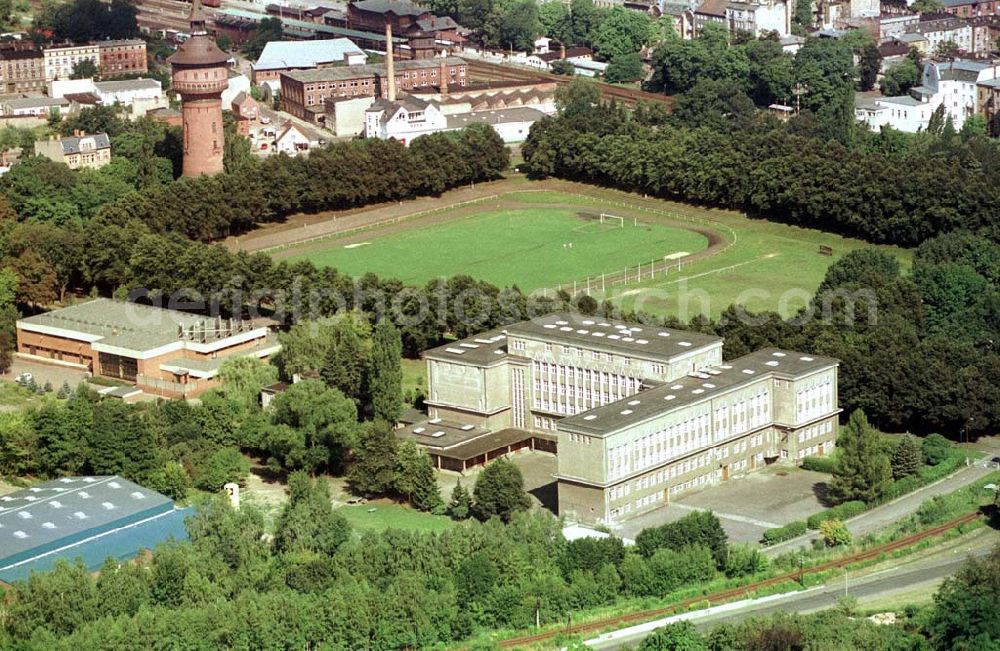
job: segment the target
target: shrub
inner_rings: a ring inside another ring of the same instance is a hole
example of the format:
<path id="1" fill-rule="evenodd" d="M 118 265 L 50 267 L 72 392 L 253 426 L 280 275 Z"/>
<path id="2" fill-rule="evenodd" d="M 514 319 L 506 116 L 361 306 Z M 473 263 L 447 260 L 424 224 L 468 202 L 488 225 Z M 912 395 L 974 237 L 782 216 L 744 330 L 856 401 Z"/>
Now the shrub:
<path id="1" fill-rule="evenodd" d="M 809 456 L 804 458 L 801 467 L 805 470 L 832 474 L 836 465 L 836 459 L 831 456 Z"/>
<path id="2" fill-rule="evenodd" d="M 765 530 L 762 539 L 764 544 L 770 545 L 797 537 L 806 533 L 808 529 L 806 522 L 802 521 L 793 521 L 781 527 L 773 528 Z"/>
<path id="3" fill-rule="evenodd" d="M 860 514 L 867 510 L 869 507 L 865 502 L 858 500 L 854 500 L 840 504 L 837 506 L 817 513 L 812 515 L 807 519 L 806 524 L 809 529 L 818 529 L 823 521 L 830 520 L 845 520 Z"/>
<path id="4" fill-rule="evenodd" d="M 937 465 L 947 458 L 952 445 L 950 441 L 940 434 L 933 433 L 925 437 L 921 445 L 924 459 L 928 465 Z"/>
<path id="5" fill-rule="evenodd" d="M 833 519 L 823 521 L 820 525 L 819 530 L 827 547 L 833 547 L 850 544 L 852 539 L 850 532 L 840 520 Z"/>

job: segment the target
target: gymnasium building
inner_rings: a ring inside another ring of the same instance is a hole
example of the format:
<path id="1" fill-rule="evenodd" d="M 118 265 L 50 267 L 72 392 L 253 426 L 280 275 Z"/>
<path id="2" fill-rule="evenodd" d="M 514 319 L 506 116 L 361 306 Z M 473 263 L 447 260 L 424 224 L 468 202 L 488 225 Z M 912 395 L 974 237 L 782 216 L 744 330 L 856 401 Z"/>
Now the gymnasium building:
<path id="1" fill-rule="evenodd" d="M 398 437 L 413 439 L 433 455 L 450 454 L 438 467 L 461 470 L 524 447 L 557 451 L 559 514 L 580 522 L 614 524 L 655 508 L 685 492 L 719 483 L 774 463 L 797 464 L 807 455 L 825 455 L 833 451 L 838 419 L 836 359 L 769 348 L 723 362 L 721 337 L 573 314 L 560 313 L 533 319 L 427 351 L 428 419 L 398 429 Z"/>
<path id="2" fill-rule="evenodd" d="M 266 327 L 258 327 L 247 321 L 204 317 L 174 310 L 100 298 L 18 320 L 16 324 L 18 356 L 28 360 L 85 370 L 95 375 L 132 383 L 144 392 L 164 397 L 192 398 L 216 385 L 218 370 L 226 360 L 235 357 L 256 357 L 265 360 L 280 349 L 280 345 Z"/>

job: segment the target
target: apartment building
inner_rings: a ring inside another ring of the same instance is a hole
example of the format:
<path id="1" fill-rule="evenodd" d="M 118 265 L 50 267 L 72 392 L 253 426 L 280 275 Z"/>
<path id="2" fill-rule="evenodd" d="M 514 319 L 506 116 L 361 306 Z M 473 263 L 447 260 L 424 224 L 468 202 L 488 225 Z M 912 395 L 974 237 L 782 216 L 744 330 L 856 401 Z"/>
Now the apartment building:
<path id="1" fill-rule="evenodd" d="M 45 48 L 43 52 L 45 80 L 50 81 L 57 79 L 68 79 L 72 75 L 74 66 L 85 60 L 89 60 L 100 69 L 100 45 L 96 43 L 77 45 L 67 45 Z"/>
<path id="2" fill-rule="evenodd" d="M 31 47 L 14 46 L 0 49 L 0 92 L 11 93 L 37 92 L 45 89 L 45 71 L 43 55 L 42 51 Z"/>
<path id="3" fill-rule="evenodd" d="M 144 74 L 148 73 L 147 62 L 146 42 L 140 39 L 104 40 L 97 43 L 99 58 L 99 65 L 101 76 L 106 79 L 116 77 L 135 74 Z"/>
<path id="4" fill-rule="evenodd" d="M 724 481 L 772 463 L 796 463 L 809 454 L 828 454 L 834 445 L 837 416 L 837 360 L 768 348 L 724 363 L 722 339 L 712 335 L 568 314 L 551 314 L 427 351 L 428 419 L 400 429 L 397 436 L 413 440 L 439 457 L 438 467 L 462 470 L 531 443 L 536 448 L 539 435 L 556 441 L 560 514 L 581 522 L 615 523 L 653 509 L 680 493 Z M 476 457 L 463 456 L 463 443 L 476 452 Z"/>

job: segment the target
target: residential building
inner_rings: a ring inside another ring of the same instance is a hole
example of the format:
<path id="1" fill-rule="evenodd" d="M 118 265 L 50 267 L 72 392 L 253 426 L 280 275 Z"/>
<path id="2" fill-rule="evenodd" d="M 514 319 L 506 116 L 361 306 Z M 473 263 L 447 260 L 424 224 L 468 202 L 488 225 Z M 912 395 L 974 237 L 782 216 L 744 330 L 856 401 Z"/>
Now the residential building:
<path id="1" fill-rule="evenodd" d="M 747 2 L 727 2 L 725 9 L 725 21 L 732 35 L 743 32 L 756 37 L 774 32 L 780 37 L 790 34 L 791 21 L 791 14 L 786 0 L 763 0 Z"/>
<path id="2" fill-rule="evenodd" d="M 435 16 L 430 9 L 404 0 L 358 0 L 348 4 L 346 18 L 348 28 L 365 32 L 380 32 L 388 26 L 392 32 L 407 39 L 410 58 L 417 59 L 431 58 L 439 54 L 441 50 L 452 51 L 467 41 L 460 31 L 460 26 L 450 17 Z"/>
<path id="3" fill-rule="evenodd" d="M 977 83 L 977 113 L 982 114 L 987 120 L 988 134 L 992 137 L 996 137 L 1000 136 L 1000 119 L 997 117 L 1000 112 L 1000 78 L 995 78 Z"/>
<path id="4" fill-rule="evenodd" d="M 706 0 L 692 12 L 693 37 L 700 35 L 705 25 L 709 23 L 715 23 L 728 28 L 726 10 L 728 4 L 727 0 Z"/>
<path id="5" fill-rule="evenodd" d="M 385 64 L 369 64 L 360 66 L 321 68 L 283 73 L 281 77 L 281 94 L 283 110 L 298 118 L 315 123 L 325 114 L 324 105 L 328 99 L 364 97 L 388 98 L 388 77 Z M 395 62 L 394 82 L 400 91 L 409 91 L 414 89 L 436 87 L 440 85 L 439 72 L 442 62 L 447 70 L 447 85 L 451 88 L 461 87 L 465 85 L 467 63 L 462 59 L 455 56 L 430 60 L 407 60 Z"/>
<path id="6" fill-rule="evenodd" d="M 907 26 L 906 34 L 916 34 L 924 37 L 926 41 L 922 43 L 913 43 L 925 54 L 934 54 L 942 44 L 949 42 L 954 43 L 961 51 L 969 53 L 973 52 L 972 28 L 967 21 L 956 17 L 948 17 L 929 20 L 922 20 L 915 25 Z"/>
<path id="7" fill-rule="evenodd" d="M 394 101 L 387 99 L 376 99 L 366 112 L 365 137 L 383 139 L 394 138 L 406 144 L 418 136 L 446 130 L 447 120 L 436 104 L 410 96 L 403 96 Z"/>
<path id="8" fill-rule="evenodd" d="M 994 15 L 968 18 L 967 20 L 972 30 L 973 40 L 973 52 L 978 55 L 988 55 L 998 49 L 997 44 L 1000 39 L 1000 16 Z"/>
<path id="9" fill-rule="evenodd" d="M 898 15 L 881 15 L 878 21 L 878 36 L 879 42 L 884 42 L 905 33 L 908 27 L 916 26 L 919 22 L 919 14 L 908 14 Z"/>
<path id="10" fill-rule="evenodd" d="M 837 360 L 768 348 L 724 363 L 720 337 L 595 317 L 559 313 L 519 323 L 427 351 L 428 419 L 402 427 L 396 435 L 419 442 L 441 468 L 462 471 L 524 446 L 556 451 L 560 515 L 576 521 L 612 524 L 656 508 L 682 492 L 725 481 L 772 463 L 798 464 L 806 455 L 830 453 L 834 445 L 837 416 Z"/>
<path id="11" fill-rule="evenodd" d="M 368 56 L 353 42 L 346 38 L 332 39 L 301 41 L 274 41 L 267 43 L 260 57 L 252 66 L 253 74 L 252 81 L 256 86 L 266 81 L 278 82 L 282 73 L 294 70 L 305 70 L 338 65 L 352 66 L 365 64 Z"/>
<path id="12" fill-rule="evenodd" d="M 43 54 L 46 81 L 58 79 L 68 79 L 72 74 L 75 66 L 82 61 L 90 61 L 100 70 L 100 48 L 98 44 L 83 44 L 81 45 L 67 45 L 45 48 Z"/>
<path id="13" fill-rule="evenodd" d="M 3 117 L 22 117 L 26 116 L 47 117 L 53 114 L 66 115 L 72 111 L 72 103 L 64 97 L 57 98 L 45 97 L 25 97 L 2 100 Z"/>
<path id="14" fill-rule="evenodd" d="M 242 92 L 233 99 L 231 106 L 231 111 L 236 120 L 237 132 L 244 137 L 248 137 L 250 132 L 250 124 L 258 120 L 260 115 L 258 104 L 249 93 Z"/>
<path id="15" fill-rule="evenodd" d="M 944 5 L 943 11 L 960 17 L 967 18 L 978 16 L 989 16 L 996 15 L 1000 9 L 1000 1 L 996 0 L 942 0 Z"/>
<path id="16" fill-rule="evenodd" d="M 478 111 L 446 115 L 446 126 L 449 131 L 462 129 L 474 123 L 483 123 L 489 125 L 508 144 L 524 142 L 533 124 L 547 115 L 537 108 L 530 106 L 514 106 L 510 108 Z"/>
<path id="17" fill-rule="evenodd" d="M 138 101 L 147 100 L 166 100 L 160 80 L 148 78 L 125 80 L 101 81 L 93 83 L 96 93 L 101 99 L 103 104 L 108 105 L 119 104 L 123 106 L 131 106 Z M 163 101 L 163 106 L 167 106 L 167 102 Z"/>
<path id="18" fill-rule="evenodd" d="M 48 140 L 42 140 L 34 142 L 34 151 L 36 155 L 43 156 L 55 162 L 64 163 L 74 170 L 82 168 L 97 169 L 111 162 L 111 145 L 107 133 L 85 134 L 77 131 L 73 136 L 61 138 L 53 137 Z"/>
<path id="19" fill-rule="evenodd" d="M 568 47 L 562 46 L 557 50 L 551 50 L 546 53 L 534 53 L 527 56 L 523 64 L 545 70 L 550 70 L 553 62 L 561 60 L 588 61 L 593 61 L 593 52 L 588 48 L 580 46 Z"/>
<path id="20" fill-rule="evenodd" d="M 856 106 L 856 116 L 858 120 L 864 122 L 873 130 L 879 130 L 884 126 L 890 126 L 901 131 L 914 132 L 925 130 L 934 111 L 943 105 L 945 118 L 950 118 L 955 128 L 960 129 L 968 117 L 982 110 L 982 102 L 980 84 L 997 78 L 997 68 L 988 62 L 964 60 L 939 62 L 931 61 L 925 64 L 921 86 L 912 88 L 909 95 L 894 97 L 876 97 L 859 101 Z"/>
<path id="21" fill-rule="evenodd" d="M 320 146 L 320 138 L 314 132 L 294 123 L 289 121 L 280 132 L 276 134 L 272 153 L 284 153 L 291 156 L 296 156 L 308 152 L 312 149 Z"/>
<path id="22" fill-rule="evenodd" d="M 107 79 L 115 77 L 146 74 L 148 72 L 146 42 L 140 39 L 126 39 L 122 40 L 109 40 L 97 42 L 101 77 Z"/>
<path id="23" fill-rule="evenodd" d="M 85 370 L 95 375 L 132 383 L 146 393 L 175 398 L 192 398 L 217 385 L 218 368 L 228 359 L 243 357 L 266 359 L 281 348 L 266 327 L 258 327 L 247 321 L 204 317 L 174 310 L 109 299 L 96 299 L 16 321 L 18 356 L 35 361 Z"/>
<path id="24" fill-rule="evenodd" d="M 8 583 L 29 578 L 32 573 L 49 571 L 60 561 L 81 561 L 89 572 L 97 571 L 109 556 L 121 562 L 125 562 L 171 538 L 183 541 L 187 536 L 183 520 L 191 514 L 191 509 L 177 509 L 172 501 L 163 495 L 117 476 L 73 476 L 58 478 L 0 496 L 0 580 Z"/>
<path id="25" fill-rule="evenodd" d="M 16 47 L 0 48 L 0 89 L 5 93 L 39 92 L 45 88 L 46 81 L 44 59 L 42 51 L 31 47 Z"/>

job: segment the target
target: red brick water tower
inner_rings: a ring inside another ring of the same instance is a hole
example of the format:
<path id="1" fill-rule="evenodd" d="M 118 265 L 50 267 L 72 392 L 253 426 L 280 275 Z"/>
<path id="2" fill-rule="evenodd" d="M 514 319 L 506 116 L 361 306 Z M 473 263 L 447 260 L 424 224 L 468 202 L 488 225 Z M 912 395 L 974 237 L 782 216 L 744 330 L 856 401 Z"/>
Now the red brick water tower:
<path id="1" fill-rule="evenodd" d="M 213 175 L 223 171 L 223 157 L 224 145 L 221 95 L 228 85 L 228 57 L 208 35 L 205 16 L 199 0 L 194 0 L 190 16 L 191 35 L 168 60 L 172 67 L 172 86 L 181 97 L 183 126 L 183 176 Z"/>

